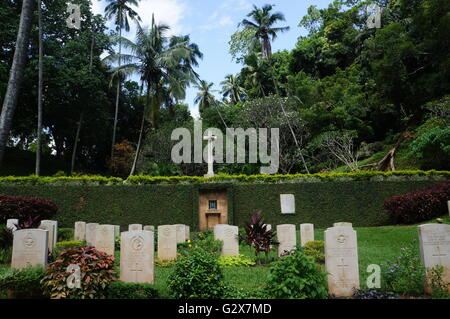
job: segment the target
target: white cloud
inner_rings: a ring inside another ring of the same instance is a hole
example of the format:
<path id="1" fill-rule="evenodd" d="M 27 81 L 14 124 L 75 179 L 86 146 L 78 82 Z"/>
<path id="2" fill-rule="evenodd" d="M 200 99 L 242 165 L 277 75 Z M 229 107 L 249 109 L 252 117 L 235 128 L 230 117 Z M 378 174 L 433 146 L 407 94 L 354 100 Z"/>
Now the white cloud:
<path id="1" fill-rule="evenodd" d="M 188 33 L 182 23 L 187 7 L 184 0 L 141 0 L 138 7 L 133 8 L 139 15 L 142 21 L 141 26 L 148 26 L 151 24 L 152 14 L 155 13 L 155 19 L 157 23 L 163 23 L 169 25 L 171 29 L 168 33 L 168 35 L 183 34 Z M 104 15 L 104 9 L 106 5 L 106 1 L 91 0 L 92 4 L 93 13 Z M 131 38 L 134 37 L 136 30 L 136 26 L 132 22 L 130 32 L 127 37 Z M 109 22 L 107 27 L 114 29 L 113 23 Z"/>

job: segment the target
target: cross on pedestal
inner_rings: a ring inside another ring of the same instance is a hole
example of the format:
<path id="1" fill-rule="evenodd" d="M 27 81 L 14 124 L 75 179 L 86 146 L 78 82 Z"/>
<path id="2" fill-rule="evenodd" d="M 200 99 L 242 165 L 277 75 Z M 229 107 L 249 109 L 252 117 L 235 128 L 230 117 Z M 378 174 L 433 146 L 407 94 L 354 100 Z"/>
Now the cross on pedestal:
<path id="1" fill-rule="evenodd" d="M 138 273 L 144 271 L 141 269 L 136 269 L 140 267 L 138 267 L 138 263 L 135 263 L 135 267 L 134 267 L 135 269 L 131 269 L 132 273 L 133 271 L 135 275 L 135 282 L 138 282 Z"/>
<path id="2" fill-rule="evenodd" d="M 214 164 L 213 150 L 214 142 L 217 138 L 216 136 L 212 135 L 211 131 L 210 133 L 209 131 L 207 136 L 204 136 L 203 140 L 209 141 L 208 142 L 208 147 L 207 151 L 208 151 L 207 157 L 208 169 L 208 173 L 203 177 L 214 177 L 215 173 L 214 175 L 213 162 Z"/>
<path id="3" fill-rule="evenodd" d="M 341 262 L 338 266 L 337 264 L 337 267 L 341 267 L 342 271 L 342 278 L 345 278 L 345 267 L 347 267 L 349 266 L 344 263 L 344 258 L 341 258 Z"/>

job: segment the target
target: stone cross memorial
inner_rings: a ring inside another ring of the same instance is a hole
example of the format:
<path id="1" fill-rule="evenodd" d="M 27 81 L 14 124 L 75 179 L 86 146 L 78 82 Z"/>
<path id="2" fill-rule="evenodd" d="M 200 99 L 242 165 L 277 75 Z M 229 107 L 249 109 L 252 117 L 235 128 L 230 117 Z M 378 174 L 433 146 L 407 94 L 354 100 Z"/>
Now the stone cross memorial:
<path id="1" fill-rule="evenodd" d="M 100 225 L 97 223 L 89 223 L 87 224 L 86 225 L 86 242 L 88 246 L 95 246 L 96 233 L 97 227 Z"/>
<path id="2" fill-rule="evenodd" d="M 286 224 L 282 225 L 277 225 L 277 230 L 276 228 L 278 242 L 279 242 L 278 252 L 278 256 L 281 256 L 285 251 L 289 252 L 295 249 L 297 244 L 296 235 L 296 226 L 292 224 Z"/>
<path id="3" fill-rule="evenodd" d="M 222 224 L 214 225 L 214 240 L 223 240 L 223 245 L 221 253 L 223 255 L 234 256 L 238 256 L 239 254 L 238 227 L 229 225 Z"/>
<path id="4" fill-rule="evenodd" d="M 86 241 L 86 223 L 81 221 L 77 221 L 79 222 L 75 222 L 74 239 L 76 241 Z"/>
<path id="5" fill-rule="evenodd" d="M 99 225 L 96 229 L 95 248 L 100 251 L 104 252 L 110 255 L 114 256 L 115 244 L 115 229 L 114 225 Z"/>
<path id="6" fill-rule="evenodd" d="M 213 177 L 215 176 L 213 167 L 214 161 L 214 156 L 213 151 L 214 147 L 214 143 L 217 138 L 218 137 L 211 134 L 213 133 L 209 132 L 209 134 L 202 139 L 208 141 L 207 150 L 207 158 L 208 170 L 207 174 L 204 175 L 204 177 Z"/>
<path id="7" fill-rule="evenodd" d="M 337 226 L 339 227 L 328 228 L 325 232 L 325 263 L 328 280 L 328 287 L 329 293 L 334 295 L 337 297 L 349 297 L 353 295 L 355 289 L 359 289 L 360 285 L 359 280 L 358 250 L 357 249 L 357 235 L 355 230 L 347 226 Z"/>
<path id="8" fill-rule="evenodd" d="M 130 225 L 129 226 L 128 231 L 139 231 L 143 230 L 143 228 L 142 224 L 132 224 Z"/>
<path id="9" fill-rule="evenodd" d="M 48 249 L 48 231 L 40 229 L 26 229 L 22 230 L 18 230 L 14 232 L 13 245 L 12 258 L 11 267 L 17 269 L 25 268 L 29 266 L 35 266 L 40 265 L 45 266 L 47 265 Z"/>
<path id="10" fill-rule="evenodd" d="M 431 268 L 437 265 L 444 266 L 443 281 L 450 284 L 450 225 L 442 224 L 426 224 L 424 225 L 418 226 L 418 230 L 422 263 L 427 268 Z M 430 285 L 427 282 L 426 289 L 426 293 L 431 293 Z M 450 292 L 450 286 L 448 286 L 449 294 Z"/>
<path id="11" fill-rule="evenodd" d="M 52 252 L 56 245 L 57 239 L 57 222 L 54 221 L 44 220 L 40 223 L 39 229 L 47 230 L 48 232 L 48 248 L 49 252 Z"/>
<path id="12" fill-rule="evenodd" d="M 314 241 L 314 225 L 312 224 L 301 224 L 300 226 L 300 230 L 301 246 L 304 247 L 306 243 L 310 241 Z"/>
<path id="13" fill-rule="evenodd" d="M 145 283 L 154 284 L 154 234 L 153 232 L 142 230 L 144 231 L 137 231 L 123 232 L 121 235 L 121 249 L 120 272 L 120 280 L 124 282 L 133 283 Z"/>
<path id="14" fill-rule="evenodd" d="M 158 260 L 172 260 L 176 259 L 177 255 L 177 231 L 175 225 L 163 225 L 158 227 Z"/>

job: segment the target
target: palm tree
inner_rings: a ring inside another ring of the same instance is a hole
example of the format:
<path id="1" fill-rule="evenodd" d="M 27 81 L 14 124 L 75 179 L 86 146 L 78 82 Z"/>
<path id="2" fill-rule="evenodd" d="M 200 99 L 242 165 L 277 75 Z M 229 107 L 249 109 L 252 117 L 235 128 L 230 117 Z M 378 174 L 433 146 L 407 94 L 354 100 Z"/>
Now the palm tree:
<path id="1" fill-rule="evenodd" d="M 141 77 L 141 90 L 146 89 L 144 104 L 145 105 L 141 125 L 140 134 L 133 166 L 130 176 L 134 174 L 140 150 L 146 121 L 156 128 L 160 109 L 163 103 L 168 104 L 168 99 L 184 99 L 187 86 L 195 80 L 196 74 L 193 70 L 193 65 L 197 64 L 197 58 L 201 58 L 202 55 L 197 46 L 189 41 L 189 37 L 174 37 L 170 38 L 165 35 L 170 28 L 166 25 L 162 24 L 156 24 L 153 16 L 150 28 L 143 29 L 140 25 L 138 29 L 135 42 L 130 41 L 126 39 L 122 39 L 123 45 L 132 52 L 129 54 L 111 55 L 106 59 L 112 62 L 120 58 L 127 63 L 118 69 L 121 73 L 126 74 L 138 73 Z"/>
<path id="2" fill-rule="evenodd" d="M 254 9 L 246 17 L 250 17 L 253 21 L 245 19 L 239 24 L 254 31 L 255 33 L 255 37 L 261 41 L 262 47 L 262 52 L 265 59 L 271 60 L 272 55 L 271 40 L 274 40 L 277 36 L 278 33 L 287 31 L 291 28 L 287 27 L 273 27 L 273 25 L 279 21 L 285 21 L 285 18 L 283 14 L 279 12 L 271 13 L 274 5 L 264 5 L 261 9 L 254 5 Z"/>
<path id="3" fill-rule="evenodd" d="M 256 89 L 259 96 L 261 97 L 265 97 L 266 93 L 264 89 L 264 81 L 266 80 L 265 71 L 267 70 L 268 66 L 266 62 L 262 57 L 262 53 L 256 53 L 249 56 L 246 60 L 246 64 L 242 71 L 242 72 L 247 74 L 252 86 Z"/>
<path id="4" fill-rule="evenodd" d="M 213 92 L 212 87 L 215 84 L 211 82 L 209 83 L 204 80 L 200 80 L 198 84 L 194 85 L 199 91 L 194 101 L 195 104 L 199 104 L 199 110 L 201 114 L 205 109 L 206 109 L 217 104 L 215 97 L 212 93 Z"/>
<path id="5" fill-rule="evenodd" d="M 28 47 L 30 33 L 32 24 L 33 12 L 35 1 L 33 0 L 23 0 L 22 4 L 22 8 L 14 55 L 9 77 L 8 84 L 3 103 L 3 105 L 0 117 L 0 165 L 1 165 L 4 155 L 14 114 L 23 77 Z"/>
<path id="6" fill-rule="evenodd" d="M 120 69 L 121 63 L 122 35 L 122 30 L 124 27 L 126 32 L 130 32 L 130 27 L 129 20 L 137 22 L 141 20 L 137 12 L 132 9 L 131 6 L 138 6 L 138 2 L 141 0 L 106 0 L 110 3 L 105 7 L 105 17 L 108 19 L 114 19 L 116 29 L 119 33 L 119 57 L 118 64 Z M 120 77 L 118 77 L 117 82 L 116 103 L 115 108 L 115 112 L 113 134 L 112 144 L 111 151 L 111 158 L 113 158 L 114 147 L 116 138 L 116 134 L 118 118 L 119 100 L 120 91 L 121 85 Z"/>
<path id="7" fill-rule="evenodd" d="M 235 76 L 230 74 L 226 76 L 224 81 L 221 82 L 222 90 L 223 97 L 230 97 L 231 99 L 231 103 L 234 105 L 241 101 L 242 101 L 242 97 L 246 95 L 245 89 L 239 85 L 239 76 Z"/>

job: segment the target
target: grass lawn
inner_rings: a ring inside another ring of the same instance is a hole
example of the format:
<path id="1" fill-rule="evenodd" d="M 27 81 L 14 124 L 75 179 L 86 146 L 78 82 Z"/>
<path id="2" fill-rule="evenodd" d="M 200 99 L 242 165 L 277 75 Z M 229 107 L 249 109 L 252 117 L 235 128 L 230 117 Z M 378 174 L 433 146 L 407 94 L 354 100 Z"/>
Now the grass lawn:
<path id="1" fill-rule="evenodd" d="M 366 272 L 367 266 L 371 264 L 381 264 L 390 259 L 395 259 L 399 254 L 401 248 L 409 245 L 416 238 L 415 245 L 418 247 L 417 225 L 409 226 L 391 226 L 360 228 L 356 228 L 358 241 L 358 248 L 360 271 L 360 282 L 362 290 L 366 288 L 366 279 L 368 275 Z M 244 290 L 248 292 L 259 288 L 263 288 L 269 274 L 269 266 L 257 266 L 255 267 L 236 267 L 224 269 L 224 273 L 227 283 Z M 169 292 L 167 286 L 168 279 L 175 266 L 163 267 L 155 266 L 155 287 L 162 298 L 169 298 Z M 240 253 L 250 257 L 254 256 L 252 250 L 247 246 L 240 246 Z M 323 240 L 324 229 L 315 229 L 315 240 Z M 450 218 L 447 215 L 444 219 L 445 224 L 450 224 Z M 116 260 L 120 260 L 120 254 L 117 250 L 116 255 Z M 276 252 L 272 252 L 270 258 L 276 258 Z M 0 271 L 8 267 L 5 265 L 0 265 Z M 120 271 L 118 262 L 115 270 Z M 299 232 L 297 232 L 297 240 L 299 243 Z"/>

